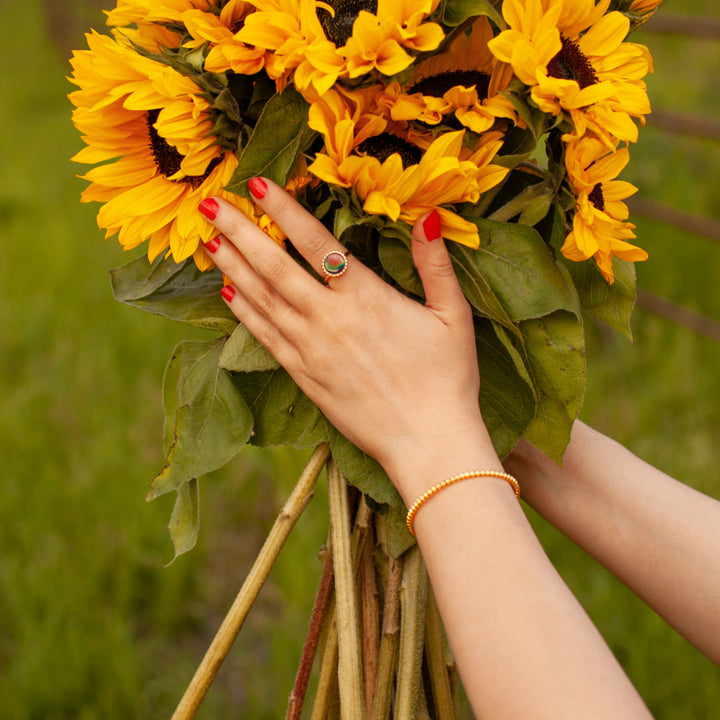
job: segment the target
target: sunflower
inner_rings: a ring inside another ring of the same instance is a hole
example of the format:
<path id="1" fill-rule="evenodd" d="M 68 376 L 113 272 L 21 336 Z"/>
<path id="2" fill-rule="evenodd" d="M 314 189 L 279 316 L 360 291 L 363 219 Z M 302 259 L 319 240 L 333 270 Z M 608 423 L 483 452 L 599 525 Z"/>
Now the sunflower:
<path id="1" fill-rule="evenodd" d="M 80 88 L 68 96 L 74 105 L 73 120 L 88 145 L 72 158 L 78 162 L 99 165 L 82 176 L 91 183 L 81 196 L 84 202 L 99 201 L 98 224 L 109 237 L 115 234 L 125 249 L 130 249 L 149 239 L 148 256 L 151 262 L 164 251 L 179 263 L 192 255 L 200 270 L 212 266 L 200 243 L 210 239 L 215 229 L 197 211 L 198 203 L 207 195 L 220 195 L 253 216 L 252 204 L 223 190 L 238 163 L 234 153 L 219 146 L 211 133 L 213 125 L 209 105 L 194 82 L 168 66 L 138 54 L 126 42 L 93 32 L 86 36 L 89 50 L 75 52 L 71 60 L 73 74 L 70 80 Z"/>
<path id="2" fill-rule="evenodd" d="M 403 86 L 396 82 L 391 83 L 378 102 L 385 106 L 394 120 L 417 120 L 432 125 L 440 124 L 447 116 L 453 115 L 455 120 L 476 133 L 481 133 L 490 129 L 498 118 L 504 118 L 513 123 L 517 123 L 517 116 L 510 101 L 499 93 L 505 90 L 513 74 L 507 72 L 507 66 L 497 61 L 488 50 L 487 43 L 494 35 L 488 19 L 482 16 L 474 23 L 470 32 L 459 34 L 446 51 L 421 62 L 414 69 L 411 80 Z"/>
<path id="3" fill-rule="evenodd" d="M 153 52 L 159 52 L 164 48 L 177 49 L 182 43 L 184 31 L 182 27 L 182 13 L 192 7 L 206 12 L 217 4 L 209 0 L 117 0 L 116 7 L 107 12 L 107 25 L 117 28 L 122 28 L 122 33 L 139 46 Z"/>
<path id="4" fill-rule="evenodd" d="M 647 252 L 625 241 L 635 238 L 633 224 L 626 222 L 629 215 L 627 205 L 622 201 L 638 190 L 632 184 L 616 179 L 629 161 L 629 151 L 625 148 L 609 153 L 602 141 L 592 138 L 585 138 L 567 145 L 565 160 L 569 180 L 573 188 L 576 204 L 572 230 L 562 248 L 563 255 L 572 261 L 581 261 L 594 257 L 603 275 L 610 284 L 614 282 L 612 262 L 613 255 L 632 262 L 648 259 Z"/>
<path id="5" fill-rule="evenodd" d="M 218 14 L 197 9 L 190 9 L 182 12 L 182 20 L 193 40 L 185 42 L 185 47 L 194 48 L 203 46 L 207 42 L 210 48 L 204 62 L 204 69 L 209 72 L 221 73 L 229 70 L 237 74 L 254 75 L 264 68 L 265 50 L 248 46 L 236 39 L 236 33 L 242 29 L 245 19 L 254 9 L 249 3 L 242 0 L 229 0 Z"/>
<path id="6" fill-rule="evenodd" d="M 410 52 L 421 52 L 436 49 L 444 37 L 441 26 L 424 20 L 437 8 L 439 0 L 331 0 L 250 0 L 257 10 L 246 18 L 245 25 L 235 36 L 238 41 L 266 50 L 266 70 L 281 88 L 292 77 L 298 89 L 311 101 L 321 96 L 331 88 L 339 78 L 356 77 L 375 70 L 384 75 L 393 75 L 407 68 L 414 61 Z"/>
<path id="7" fill-rule="evenodd" d="M 651 69 L 649 55 L 643 46 L 624 42 L 630 29 L 630 20 L 619 12 L 606 13 L 610 0 L 569 0 L 504 0 L 502 14 L 510 27 L 489 42 L 490 50 L 498 59 L 511 65 L 520 81 L 531 88 L 531 98 L 540 110 L 556 116 L 564 111 L 570 115 L 576 130 L 575 139 L 582 134 L 578 128 L 595 133 L 612 148 L 622 141 L 637 141 L 637 128 L 632 118 L 642 118 L 651 111 L 643 78 Z M 609 121 L 612 127 L 612 134 L 605 129 Z"/>
<path id="8" fill-rule="evenodd" d="M 434 139 L 427 134 L 421 142 L 409 132 L 406 124 L 397 123 L 379 114 L 375 99 L 379 89 L 372 88 L 357 92 L 331 90 L 322 100 L 312 104 L 309 113 L 309 125 L 325 137 L 325 152 L 318 154 L 307 170 L 330 185 L 353 189 L 367 214 L 385 216 L 394 221 L 399 219 L 413 225 L 424 212 L 438 208 L 445 238 L 473 247 L 479 246 L 477 227 L 443 206 L 466 202 L 477 202 L 481 193 L 499 183 L 507 173 L 507 169 L 490 164 L 502 144 L 500 133 L 487 133 L 474 153 L 463 147 L 464 131 L 447 132 Z"/>
<path id="9" fill-rule="evenodd" d="M 444 38 L 444 32 L 438 24 L 424 21 L 437 7 L 440 0 L 377 0 L 377 13 L 360 11 L 352 27 L 352 31 L 342 51 L 346 58 L 349 77 L 354 78 L 368 73 L 375 69 L 387 76 L 395 75 L 411 65 L 414 58 L 406 52 L 406 48 L 416 52 L 427 52 L 437 49 Z M 343 0 L 336 0 L 339 9 L 343 4 Z"/>

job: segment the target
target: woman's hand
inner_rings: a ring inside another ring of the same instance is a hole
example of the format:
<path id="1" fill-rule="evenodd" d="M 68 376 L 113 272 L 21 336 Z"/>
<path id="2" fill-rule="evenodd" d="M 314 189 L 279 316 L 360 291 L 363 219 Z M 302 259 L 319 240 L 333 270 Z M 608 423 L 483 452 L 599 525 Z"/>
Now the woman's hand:
<path id="1" fill-rule="evenodd" d="M 232 284 L 223 294 L 233 312 L 288 371 L 297 383 L 344 435 L 381 462 L 408 504 L 444 477 L 475 469 L 503 469 L 488 438 L 478 407 L 479 383 L 471 312 L 460 289 L 441 239 L 438 216 L 430 212 L 413 230 L 412 254 L 426 293 L 425 306 L 392 289 L 356 259 L 350 257 L 346 274 L 330 279 L 327 285 L 312 277 L 244 215 L 226 203 L 210 198 L 200 208 L 222 234 L 206 246 Z M 417 535 L 453 651 L 476 716 L 502 718 L 650 718 L 610 652 L 548 560 L 506 482 L 498 480 L 457 483 L 432 498 L 415 520 Z M 280 225 L 299 252 L 319 271 L 326 253 L 343 249 L 326 229 L 277 186 L 255 178 L 249 185 L 260 207 Z"/>
<path id="2" fill-rule="evenodd" d="M 236 316 L 288 371 L 299 386 L 345 436 L 383 465 L 409 502 L 437 479 L 434 475 L 423 481 L 423 471 L 431 466 L 436 448 L 443 448 L 443 464 L 454 449 L 478 444 L 491 447 L 478 407 L 479 381 L 471 310 L 460 289 L 441 235 L 437 212 L 422 217 L 413 230 L 412 254 L 427 297 L 425 306 L 397 292 L 356 259 L 350 256 L 346 273 L 324 284 L 310 275 L 241 212 L 219 199 L 209 198 L 199 208 L 222 234 L 205 245 L 213 260 L 232 282 L 222 295 Z M 249 186 L 258 205 L 283 229 L 294 246 L 319 273 L 326 253 L 344 249 L 322 224 L 275 184 L 256 177 Z M 459 472 L 468 469 L 458 457 Z"/>

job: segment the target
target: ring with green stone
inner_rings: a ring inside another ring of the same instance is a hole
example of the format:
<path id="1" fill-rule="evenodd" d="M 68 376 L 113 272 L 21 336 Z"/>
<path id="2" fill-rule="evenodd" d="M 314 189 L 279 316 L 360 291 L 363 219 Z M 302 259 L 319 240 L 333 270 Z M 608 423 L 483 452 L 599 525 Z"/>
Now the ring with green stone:
<path id="1" fill-rule="evenodd" d="M 347 256 L 343 252 L 337 251 L 330 251 L 324 257 L 322 263 L 322 269 L 325 274 L 325 283 L 331 278 L 340 276 L 346 272 L 348 264 Z"/>

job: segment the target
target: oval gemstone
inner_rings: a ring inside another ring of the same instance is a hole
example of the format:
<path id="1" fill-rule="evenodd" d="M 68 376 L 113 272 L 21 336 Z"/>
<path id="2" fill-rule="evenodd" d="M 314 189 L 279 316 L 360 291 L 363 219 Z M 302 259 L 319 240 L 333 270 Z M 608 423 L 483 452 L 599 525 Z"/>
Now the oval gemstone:
<path id="1" fill-rule="evenodd" d="M 331 252 L 324 258 L 323 265 L 324 271 L 329 275 L 338 275 L 345 271 L 347 263 L 345 256 L 339 252 Z"/>

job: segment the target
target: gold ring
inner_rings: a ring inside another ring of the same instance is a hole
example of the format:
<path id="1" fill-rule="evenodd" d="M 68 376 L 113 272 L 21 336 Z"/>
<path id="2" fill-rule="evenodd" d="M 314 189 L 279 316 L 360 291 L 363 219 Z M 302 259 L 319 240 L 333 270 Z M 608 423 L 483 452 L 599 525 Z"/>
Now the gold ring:
<path id="1" fill-rule="evenodd" d="M 324 281 L 326 282 L 331 278 L 340 276 L 346 272 L 348 265 L 348 259 L 345 253 L 336 250 L 328 252 L 324 257 L 322 261 L 322 269 L 325 275 Z"/>

